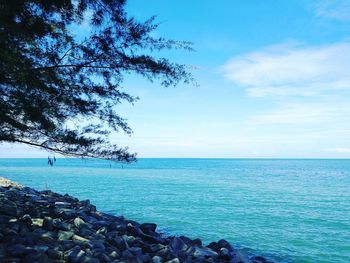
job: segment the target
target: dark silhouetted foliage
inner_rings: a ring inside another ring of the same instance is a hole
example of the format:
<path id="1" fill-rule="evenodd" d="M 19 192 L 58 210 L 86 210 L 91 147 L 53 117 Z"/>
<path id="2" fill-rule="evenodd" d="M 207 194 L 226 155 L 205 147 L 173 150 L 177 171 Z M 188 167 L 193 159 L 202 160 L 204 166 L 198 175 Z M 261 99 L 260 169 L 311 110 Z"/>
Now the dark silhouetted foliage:
<path id="1" fill-rule="evenodd" d="M 169 40 L 153 37 L 151 32 L 157 28 L 153 18 L 143 22 L 139 22 L 124 11 L 125 0 L 1 0 L 0 5 L 0 142 L 23 143 L 44 148 L 50 151 L 70 156 L 103 158 L 118 161 L 133 161 L 136 154 L 129 153 L 127 149 L 109 143 L 109 134 L 113 131 L 122 131 L 130 135 L 131 131 L 124 119 L 116 112 L 115 106 L 123 101 L 131 103 L 138 99 L 122 91 L 123 74 L 130 73 L 139 74 L 152 81 L 158 78 L 163 86 L 176 85 L 179 81 L 190 82 L 192 78 L 186 67 L 157 56 L 157 52 L 164 49 L 191 49 L 190 43 Z M 87 22 L 89 26 L 84 32 L 77 33 Z"/>

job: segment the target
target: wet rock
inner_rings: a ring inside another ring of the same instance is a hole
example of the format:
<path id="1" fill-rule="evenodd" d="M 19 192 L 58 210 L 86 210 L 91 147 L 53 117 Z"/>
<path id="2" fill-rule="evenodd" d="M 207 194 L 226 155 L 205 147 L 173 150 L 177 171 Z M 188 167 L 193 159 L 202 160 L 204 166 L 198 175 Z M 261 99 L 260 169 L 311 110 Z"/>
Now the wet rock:
<path id="1" fill-rule="evenodd" d="M 115 248 L 109 255 L 110 258 L 113 259 L 119 259 L 120 257 L 120 251 L 116 251 Z"/>
<path id="2" fill-rule="evenodd" d="M 47 251 L 47 255 L 52 259 L 59 259 L 57 260 L 63 259 L 63 252 L 59 250 L 55 249 L 50 249 Z"/>
<path id="3" fill-rule="evenodd" d="M 151 235 L 156 231 L 157 225 L 152 223 L 144 223 L 140 225 L 140 229 L 141 229 L 143 233 L 150 235 Z"/>
<path id="4" fill-rule="evenodd" d="M 231 259 L 231 255 L 229 250 L 226 248 L 221 248 L 219 252 L 219 258 L 225 260 L 229 260 Z"/>
<path id="5" fill-rule="evenodd" d="M 74 222 L 74 226 L 80 229 L 80 228 L 87 227 L 88 227 L 87 223 L 82 219 L 80 217 L 76 217 L 73 222 Z"/>
<path id="6" fill-rule="evenodd" d="M 48 257 L 45 253 L 37 252 L 36 253 L 32 253 L 25 256 L 21 261 L 21 262 L 26 263 L 44 263 L 48 262 Z"/>
<path id="7" fill-rule="evenodd" d="M 20 189 L 0 187 L 0 262 L 25 262 L 76 263 L 131 262 L 144 263 L 148 262 L 159 263 L 197 262 L 266 263 L 265 258 L 257 256 L 250 258 L 241 251 L 234 251 L 233 247 L 225 239 L 210 243 L 207 247 L 203 247 L 200 239 L 191 239 L 185 236 L 175 237 L 164 237 L 156 231 L 157 225 L 150 223 L 139 224 L 137 222 L 95 211 L 96 207 L 91 205 L 89 201 L 81 201 L 68 195 L 63 196 L 50 191 L 38 192 L 29 188 Z"/>
<path id="8" fill-rule="evenodd" d="M 58 234 L 58 240 L 69 240 L 73 237 L 74 233 L 75 232 L 69 231 L 59 231 Z"/>
<path id="9" fill-rule="evenodd" d="M 266 263 L 268 262 L 267 259 L 261 256 L 253 256 L 251 259 L 252 262 L 253 260 L 253 263 Z"/>
<path id="10" fill-rule="evenodd" d="M 18 208 L 16 203 L 6 198 L 0 198 L 0 214 L 5 215 L 16 217 L 20 214 L 19 213 Z"/>
<path id="11" fill-rule="evenodd" d="M 236 251 L 233 257 L 230 261 L 230 263 L 252 263 L 252 262 L 246 254 L 240 251 Z"/>
<path id="12" fill-rule="evenodd" d="M 30 215 L 28 214 L 23 215 L 20 219 L 20 221 L 24 223 L 29 225 L 32 224 L 32 219 Z"/>
<path id="13" fill-rule="evenodd" d="M 208 248 L 204 247 L 192 247 L 190 251 L 190 255 L 191 253 L 195 258 L 199 258 L 202 259 L 212 257 L 216 258 L 219 255 L 216 252 Z"/>
<path id="14" fill-rule="evenodd" d="M 207 246 L 207 247 L 217 252 L 221 249 L 220 248 L 217 242 L 212 242 L 208 245 Z"/>
<path id="15" fill-rule="evenodd" d="M 51 217 L 44 217 L 43 224 L 43 228 L 47 230 L 52 231 L 54 227 L 53 220 Z"/>
<path id="16" fill-rule="evenodd" d="M 229 250 L 229 251 L 233 251 L 234 250 L 230 243 L 227 241 L 223 239 L 222 239 L 218 241 L 218 246 L 221 250 L 221 248 L 225 248 Z"/>
<path id="17" fill-rule="evenodd" d="M 7 247 L 7 253 L 11 256 L 18 257 L 22 257 L 28 254 L 36 252 L 35 250 L 29 247 L 27 247 L 21 244 L 17 244 L 15 245 L 14 245 Z"/>
<path id="18" fill-rule="evenodd" d="M 164 262 L 166 263 L 180 263 L 180 260 L 178 258 L 174 258 L 174 259 Z"/>
<path id="19" fill-rule="evenodd" d="M 79 263 L 77 262 L 82 261 L 86 254 L 79 246 L 76 246 L 72 248 L 65 253 L 64 258 L 68 261 L 66 262 L 73 263 Z"/>
<path id="20" fill-rule="evenodd" d="M 161 257 L 157 256 L 154 256 L 152 259 L 152 263 L 162 263 L 163 262 Z"/>
<path id="21" fill-rule="evenodd" d="M 193 246 L 202 246 L 202 241 L 199 239 L 195 239 L 193 240 L 189 243 Z"/>
<path id="22" fill-rule="evenodd" d="M 62 221 L 62 219 L 56 218 L 58 219 L 53 219 L 52 224 L 53 222 L 53 227 L 56 229 L 64 231 L 69 231 L 71 229 L 71 225 Z"/>
<path id="23" fill-rule="evenodd" d="M 187 249 L 188 247 L 182 239 L 177 237 L 174 237 L 171 241 L 169 245 L 174 252 L 174 253 L 178 253 L 179 251 L 183 251 Z"/>
<path id="24" fill-rule="evenodd" d="M 43 219 L 39 218 L 33 218 L 32 220 L 32 224 L 38 226 L 38 227 L 42 227 L 43 225 Z"/>

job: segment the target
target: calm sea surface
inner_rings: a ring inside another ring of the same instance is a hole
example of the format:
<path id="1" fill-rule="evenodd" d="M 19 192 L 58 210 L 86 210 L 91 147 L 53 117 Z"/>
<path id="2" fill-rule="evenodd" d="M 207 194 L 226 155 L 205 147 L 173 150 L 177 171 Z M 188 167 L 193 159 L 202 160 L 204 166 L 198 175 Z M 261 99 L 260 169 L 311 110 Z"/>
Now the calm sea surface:
<path id="1" fill-rule="evenodd" d="M 171 234 L 186 235 L 193 238 L 200 238 L 206 242 L 226 238 L 238 247 L 246 248 L 252 252 L 287 262 L 350 262 L 350 160 L 278 159 L 139 159 L 137 163 L 130 165 L 123 165 L 94 160 L 58 159 L 55 167 L 49 167 L 45 159 L 0 159 L 0 175 L 34 188 L 41 190 L 47 186 L 52 190 L 63 194 L 68 193 L 82 199 L 89 199 L 102 211 L 119 215 L 141 222 L 156 222 L 161 230 Z"/>

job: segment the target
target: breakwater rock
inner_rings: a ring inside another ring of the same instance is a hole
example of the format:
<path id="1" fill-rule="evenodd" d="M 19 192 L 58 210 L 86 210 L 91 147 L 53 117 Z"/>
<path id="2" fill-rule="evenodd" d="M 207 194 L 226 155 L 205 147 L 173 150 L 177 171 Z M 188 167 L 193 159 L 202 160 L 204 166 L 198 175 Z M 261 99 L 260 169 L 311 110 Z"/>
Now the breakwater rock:
<path id="1" fill-rule="evenodd" d="M 39 191 L 7 182 L 0 187 L 0 262 L 50 262 L 61 263 L 65 262 L 80 263 L 89 262 L 93 263 L 104 262 L 151 262 L 155 263 L 200 262 L 261 263 L 268 261 L 263 257 L 257 256 L 249 258 L 245 253 L 234 249 L 230 243 L 224 240 L 213 242 L 205 247 L 199 239 L 193 239 L 183 236 L 178 237 L 164 236 L 157 232 L 157 224 L 149 223 L 141 224 L 134 221 L 128 220 L 121 216 L 114 216 L 98 212 L 95 207 L 87 200 L 81 201 L 74 197 L 67 195 L 62 195 L 49 191 Z"/>

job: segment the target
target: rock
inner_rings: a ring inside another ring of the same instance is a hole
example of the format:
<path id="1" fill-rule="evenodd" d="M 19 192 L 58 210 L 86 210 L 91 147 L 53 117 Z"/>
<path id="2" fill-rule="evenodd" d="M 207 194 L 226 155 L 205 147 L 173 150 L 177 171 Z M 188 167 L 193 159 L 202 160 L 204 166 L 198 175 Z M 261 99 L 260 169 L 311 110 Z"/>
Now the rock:
<path id="1" fill-rule="evenodd" d="M 161 244 L 153 244 L 149 246 L 148 247 L 149 251 L 152 253 L 154 253 L 162 249 L 166 248 L 167 247 Z"/>
<path id="2" fill-rule="evenodd" d="M 137 255 L 137 259 L 138 261 L 146 263 L 151 262 L 151 257 L 147 254 L 139 254 L 141 255 Z"/>
<path id="3" fill-rule="evenodd" d="M 129 246 L 127 242 L 122 238 L 118 236 L 119 237 L 115 237 L 114 240 L 116 246 L 119 250 L 123 251 L 127 249 L 128 247 L 129 249 Z"/>
<path id="4" fill-rule="evenodd" d="M 48 256 L 44 253 L 38 252 L 33 253 L 29 254 L 22 259 L 21 262 L 26 263 L 44 263 L 48 262 Z"/>
<path id="5" fill-rule="evenodd" d="M 261 256 L 254 256 L 251 258 L 251 262 L 252 261 L 255 263 L 266 263 L 268 262 L 267 259 Z"/>
<path id="6" fill-rule="evenodd" d="M 44 245 L 37 245 L 32 247 L 35 251 L 43 253 L 46 253 L 48 251 L 49 247 Z"/>
<path id="7" fill-rule="evenodd" d="M 36 252 L 34 249 L 27 247 L 21 244 L 18 244 L 14 245 L 7 247 L 7 253 L 11 256 L 18 257 L 22 257 L 28 254 Z"/>
<path id="8" fill-rule="evenodd" d="M 32 220 L 32 224 L 37 226 L 42 227 L 43 225 L 43 219 L 39 218 L 33 218 Z"/>
<path id="9" fill-rule="evenodd" d="M 1 198 L 0 201 L 0 214 L 16 217 L 19 215 L 19 211 L 16 203 L 12 201 L 5 198 Z"/>
<path id="10" fill-rule="evenodd" d="M 30 215 L 28 214 L 23 215 L 20 219 L 20 221 L 29 225 L 32 224 L 32 219 Z"/>
<path id="11" fill-rule="evenodd" d="M 219 252 L 219 258 L 225 260 L 230 260 L 231 258 L 230 251 L 226 248 L 221 248 Z"/>
<path id="12" fill-rule="evenodd" d="M 83 227 L 87 227 L 87 225 L 85 221 L 79 217 L 76 217 L 73 222 L 74 222 L 75 227 L 79 228 L 79 229 Z"/>
<path id="13" fill-rule="evenodd" d="M 6 215 L 0 215 L 0 224 L 7 224 L 12 218 L 13 220 L 13 217 Z"/>
<path id="14" fill-rule="evenodd" d="M 51 232 L 47 232 L 40 235 L 40 240 L 46 243 L 51 243 L 55 242 L 55 237 L 53 233 Z"/>
<path id="15" fill-rule="evenodd" d="M 61 231 L 61 229 L 58 233 L 58 240 L 69 240 L 73 237 L 74 233 L 75 232 L 69 231 Z"/>
<path id="16" fill-rule="evenodd" d="M 217 242 L 212 242 L 208 245 L 207 246 L 207 247 L 217 252 L 221 249 L 220 248 Z"/>
<path id="17" fill-rule="evenodd" d="M 133 255 L 138 255 L 142 254 L 142 249 L 138 247 L 132 247 L 128 249 Z"/>
<path id="18" fill-rule="evenodd" d="M 70 203 L 66 202 L 55 202 L 54 205 L 60 207 L 69 207 L 72 205 Z"/>
<path id="19" fill-rule="evenodd" d="M 62 220 L 58 218 L 59 219 L 53 219 L 53 227 L 59 230 L 65 231 L 69 231 L 71 229 L 71 225 L 62 221 Z"/>
<path id="20" fill-rule="evenodd" d="M 109 255 L 110 258 L 115 259 L 119 259 L 120 255 L 120 251 L 115 250 L 115 247 L 114 249 Z"/>
<path id="21" fill-rule="evenodd" d="M 160 238 L 161 237 L 156 237 L 149 235 L 141 233 L 140 232 L 139 237 L 144 241 L 150 243 L 159 244 L 157 243 L 164 244 L 165 244 L 165 243 L 164 239 Z"/>
<path id="22" fill-rule="evenodd" d="M 202 259 L 210 257 L 215 257 L 215 259 L 218 255 L 217 253 L 209 248 L 203 247 L 192 247 L 191 250 L 190 255 L 191 253 L 194 257 Z"/>
<path id="23" fill-rule="evenodd" d="M 130 223 L 128 223 L 127 226 L 127 232 L 130 233 L 128 234 L 133 236 L 136 237 L 140 234 L 141 231 L 140 230 L 137 226 L 135 226 Z"/>
<path id="24" fill-rule="evenodd" d="M 96 262 L 112 262 L 111 258 L 109 258 L 106 254 L 102 254 L 98 256 L 98 260 L 96 259 L 95 258 Z M 90 263 L 92 261 L 86 261 L 86 262 Z"/>
<path id="25" fill-rule="evenodd" d="M 164 262 L 166 263 L 180 263 L 179 259 L 178 258 L 174 258 L 174 259 Z"/>
<path id="26" fill-rule="evenodd" d="M 79 246 L 75 246 L 66 252 L 64 256 L 66 260 L 70 263 L 79 263 L 77 262 L 82 261 L 86 254 Z"/>
<path id="27" fill-rule="evenodd" d="M 171 241 L 169 245 L 176 255 L 179 251 L 183 251 L 187 249 L 188 247 L 183 240 L 177 237 L 174 237 Z"/>
<path id="28" fill-rule="evenodd" d="M 252 263 L 252 262 L 246 254 L 240 251 L 236 251 L 233 257 L 230 261 L 230 263 Z"/>
<path id="29" fill-rule="evenodd" d="M 191 245 L 194 246 L 202 246 L 202 241 L 199 239 L 195 239 L 191 241 Z"/>
<path id="30" fill-rule="evenodd" d="M 152 259 L 152 263 L 162 263 L 162 258 L 158 256 L 154 256 Z"/>
<path id="31" fill-rule="evenodd" d="M 218 246 L 221 250 L 221 248 L 225 248 L 229 250 L 229 251 L 233 251 L 234 250 L 230 243 L 227 241 L 223 239 L 222 239 L 218 241 Z"/>
<path id="32" fill-rule="evenodd" d="M 75 235 L 72 236 L 72 240 L 83 242 L 89 242 L 89 240 L 85 238 L 78 235 L 73 234 Z"/>
<path id="33" fill-rule="evenodd" d="M 47 255 L 52 259 L 63 259 L 63 252 L 55 249 L 50 249 L 47 251 Z"/>
<path id="34" fill-rule="evenodd" d="M 144 223 L 140 225 L 140 229 L 141 229 L 143 233 L 150 235 L 151 235 L 156 231 L 157 225 L 152 223 Z"/>
<path id="35" fill-rule="evenodd" d="M 51 217 L 44 217 L 43 224 L 43 228 L 47 230 L 52 231 L 54 227 L 53 220 Z"/>

